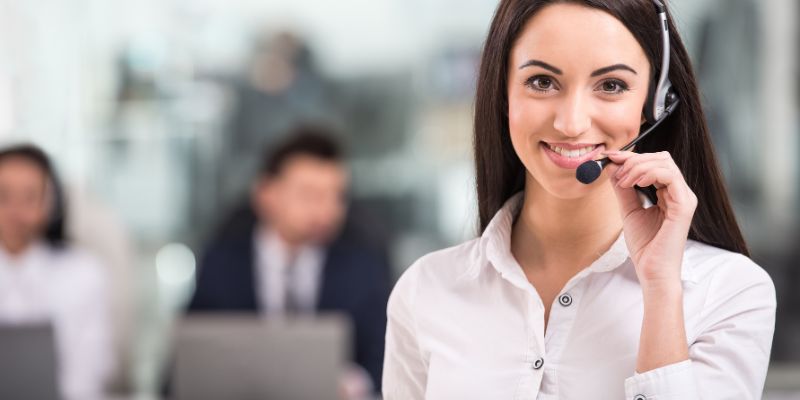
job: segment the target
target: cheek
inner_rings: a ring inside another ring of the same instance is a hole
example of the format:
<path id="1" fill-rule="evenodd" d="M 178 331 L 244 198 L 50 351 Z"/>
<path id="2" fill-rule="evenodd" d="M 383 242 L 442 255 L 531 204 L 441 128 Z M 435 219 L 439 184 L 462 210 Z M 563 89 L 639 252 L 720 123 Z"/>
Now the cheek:
<path id="1" fill-rule="evenodd" d="M 613 107 L 609 107 L 605 112 L 601 113 L 602 117 L 594 119 L 594 122 L 602 131 L 609 135 L 614 143 L 627 143 L 634 139 L 638 134 L 641 128 L 642 120 L 641 108 L 634 103 L 630 105 Z"/>
<path id="2" fill-rule="evenodd" d="M 510 133 L 512 142 L 515 148 L 519 152 L 522 148 L 519 147 L 530 145 L 529 141 L 534 140 L 538 142 L 538 133 L 543 132 L 548 130 L 548 116 L 550 111 L 542 104 L 533 104 L 532 100 L 524 101 L 520 100 L 516 101 L 512 97 L 509 101 L 508 120 Z"/>

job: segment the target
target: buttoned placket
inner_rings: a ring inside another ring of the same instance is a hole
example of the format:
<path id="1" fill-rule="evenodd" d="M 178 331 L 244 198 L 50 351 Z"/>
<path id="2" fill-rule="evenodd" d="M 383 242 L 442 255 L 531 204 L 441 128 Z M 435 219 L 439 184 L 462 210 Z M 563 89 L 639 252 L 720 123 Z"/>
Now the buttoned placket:
<path id="1" fill-rule="evenodd" d="M 582 271 L 567 283 L 551 305 L 545 338 L 545 345 L 547 364 L 544 369 L 542 382 L 537 400 L 558 399 L 558 368 L 566 343 L 576 319 L 579 303 L 585 288 L 587 277 L 591 272 L 587 269 Z"/>
<path id="2" fill-rule="evenodd" d="M 538 294 L 533 286 L 526 279 L 523 285 L 520 281 L 515 286 L 523 291 L 523 294 L 527 336 L 527 345 L 525 349 L 525 366 L 515 398 L 521 400 L 535 400 L 543 379 L 545 368 L 547 368 L 548 362 L 546 355 L 544 333 L 544 321 L 541 317 L 544 313 L 544 307 Z"/>
<path id="3" fill-rule="evenodd" d="M 558 362 L 576 317 L 579 301 L 584 289 L 587 276 L 593 272 L 590 268 L 582 270 L 567 283 L 551 306 L 547 332 L 544 325 L 544 307 L 540 296 L 533 285 L 525 277 L 519 264 L 507 253 L 493 253 L 491 257 L 494 261 L 502 279 L 515 288 L 522 291 L 525 300 L 523 308 L 526 316 L 527 337 L 528 339 L 524 357 L 526 365 L 524 374 L 521 378 L 515 398 L 522 400 L 535 400 L 558 399 L 557 376 Z"/>
<path id="4" fill-rule="evenodd" d="M 522 378 L 515 398 L 541 400 L 558 399 L 558 385 L 557 378 L 558 364 L 575 321 L 581 298 L 591 275 L 600 272 L 604 272 L 605 267 L 596 272 L 593 268 L 595 264 L 581 271 L 568 281 L 551 306 L 546 333 L 543 320 L 544 308 L 541 298 L 535 288 L 524 276 L 521 271 L 510 272 L 509 267 L 520 268 L 515 260 L 499 257 L 498 261 L 504 263 L 500 269 L 502 278 L 518 289 L 523 291 L 526 299 L 525 304 L 528 343 L 525 356 L 527 367 L 526 375 Z M 605 264 L 611 260 L 597 260 Z"/>
<path id="5" fill-rule="evenodd" d="M 517 290 L 521 300 L 521 311 L 525 320 L 526 332 L 526 344 L 523 357 L 524 364 L 521 368 L 520 380 L 514 398 L 518 400 L 536 400 L 536 395 L 541 384 L 544 368 L 548 362 L 545 356 L 544 321 L 541 317 L 544 313 L 544 308 L 540 298 L 534 287 L 527 280 L 515 260 L 504 254 L 494 253 L 492 259 L 496 262 L 501 279 L 508 285 L 510 290 Z"/>

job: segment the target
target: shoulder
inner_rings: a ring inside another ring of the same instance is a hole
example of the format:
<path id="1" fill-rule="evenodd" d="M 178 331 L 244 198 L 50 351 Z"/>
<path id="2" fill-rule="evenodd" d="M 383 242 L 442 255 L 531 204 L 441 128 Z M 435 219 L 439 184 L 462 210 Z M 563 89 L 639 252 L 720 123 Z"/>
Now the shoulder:
<path id="1" fill-rule="evenodd" d="M 394 302 L 402 300 L 412 301 L 420 292 L 447 288 L 458 283 L 462 278 L 477 268 L 481 268 L 485 260 L 480 238 L 476 238 L 455 246 L 429 253 L 416 260 L 401 276 L 395 285 L 391 297 L 395 298 Z M 390 309 L 392 301 L 390 298 Z"/>
<path id="2" fill-rule="evenodd" d="M 742 254 L 720 248 L 690 239 L 687 243 L 684 260 L 695 280 L 700 281 L 710 279 L 720 279 L 756 283 L 772 283 L 771 279 L 765 270 L 748 257 Z"/>
<path id="3" fill-rule="evenodd" d="M 734 296 L 757 297 L 759 302 L 763 302 L 771 304 L 775 303 L 775 289 L 772 279 L 764 269 L 748 257 L 741 254 L 696 241 L 690 240 L 687 244 L 686 251 L 684 255 L 684 263 L 692 282 L 701 286 L 708 288 L 708 295 L 713 298 L 730 298 Z"/>
<path id="4" fill-rule="evenodd" d="M 326 256 L 330 258 L 336 263 L 347 264 L 357 267 L 370 267 L 377 263 L 382 264 L 386 264 L 386 250 L 375 244 L 363 237 L 359 236 L 343 236 L 337 238 L 325 247 Z"/>
<path id="5" fill-rule="evenodd" d="M 243 230 L 230 231 L 212 238 L 206 245 L 202 252 L 202 264 L 214 264 L 214 261 L 221 260 L 238 259 L 248 256 L 253 253 L 254 243 L 254 233 L 252 229 L 248 230 Z"/>

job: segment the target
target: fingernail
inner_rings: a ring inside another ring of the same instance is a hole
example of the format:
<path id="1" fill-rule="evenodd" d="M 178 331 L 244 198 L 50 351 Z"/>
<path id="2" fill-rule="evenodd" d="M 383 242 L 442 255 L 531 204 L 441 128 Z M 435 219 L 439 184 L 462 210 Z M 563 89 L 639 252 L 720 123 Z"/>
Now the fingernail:
<path id="1" fill-rule="evenodd" d="M 620 154 L 620 152 L 615 150 L 610 150 L 612 151 L 606 151 L 602 152 L 602 154 L 607 155 L 616 155 Z"/>

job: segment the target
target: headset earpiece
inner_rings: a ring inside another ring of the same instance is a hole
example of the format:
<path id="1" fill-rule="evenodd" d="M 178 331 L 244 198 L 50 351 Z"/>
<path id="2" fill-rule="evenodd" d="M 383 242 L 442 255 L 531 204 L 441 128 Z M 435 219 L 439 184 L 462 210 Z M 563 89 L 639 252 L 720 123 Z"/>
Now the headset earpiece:
<path id="1" fill-rule="evenodd" d="M 677 95 L 672 89 L 671 82 L 667 78 L 658 90 L 656 85 L 652 79 L 649 87 L 648 96 L 643 110 L 644 116 L 647 122 L 652 125 L 661 118 L 662 118 L 667 107 L 672 104 L 677 100 Z"/>
<path id="2" fill-rule="evenodd" d="M 653 106 L 656 93 L 656 78 L 651 78 L 648 88 L 648 92 L 644 106 L 643 111 L 644 117 L 647 123 L 651 125 L 657 120 L 655 115 Z"/>

